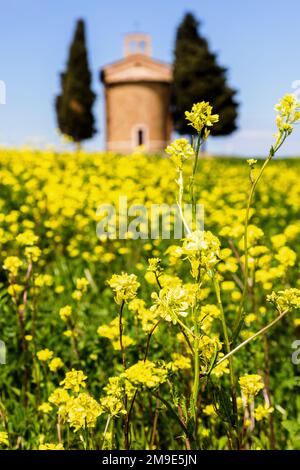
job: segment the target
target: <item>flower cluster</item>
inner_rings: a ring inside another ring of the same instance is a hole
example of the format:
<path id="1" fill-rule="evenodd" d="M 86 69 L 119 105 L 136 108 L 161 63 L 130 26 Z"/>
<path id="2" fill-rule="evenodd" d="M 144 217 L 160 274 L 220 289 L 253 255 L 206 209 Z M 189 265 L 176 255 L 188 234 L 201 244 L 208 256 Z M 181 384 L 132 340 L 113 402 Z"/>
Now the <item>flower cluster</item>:
<path id="1" fill-rule="evenodd" d="M 8 435 L 8 433 L 3 431 L 1 431 L 0 434 L 0 444 L 4 444 L 5 446 L 9 446 Z"/>
<path id="2" fill-rule="evenodd" d="M 191 273 L 194 278 L 198 278 L 202 270 L 208 273 L 210 273 L 214 266 L 219 262 L 220 248 L 220 241 L 209 231 L 196 231 L 188 235 L 184 241 L 182 248 L 182 254 L 186 256 L 190 262 L 191 266 Z"/>
<path id="3" fill-rule="evenodd" d="M 64 448 L 63 444 L 59 443 L 58 444 L 50 443 L 39 444 L 39 450 L 45 450 L 47 451 L 52 450 L 56 451 L 57 450 L 64 450 Z"/>
<path id="4" fill-rule="evenodd" d="M 165 368 L 156 366 L 152 361 L 147 360 L 145 361 L 140 361 L 129 368 L 123 373 L 123 377 L 125 377 L 132 385 L 137 386 L 144 386 L 148 388 L 155 388 L 166 381 L 167 376 L 168 372 Z"/>
<path id="5" fill-rule="evenodd" d="M 67 306 L 63 307 L 59 310 L 59 314 L 61 318 L 63 321 L 67 321 L 67 320 L 72 314 L 72 307 L 69 305 L 65 305 Z"/>
<path id="6" fill-rule="evenodd" d="M 209 135 L 210 131 L 205 128 L 211 127 L 219 121 L 219 114 L 212 114 L 212 106 L 210 106 L 209 102 L 203 102 L 198 103 L 194 104 L 190 112 L 186 111 L 185 114 L 186 120 L 190 121 L 188 125 L 192 126 L 196 130 L 198 134 L 201 134 L 204 129 L 204 138 L 206 139 Z"/>
<path id="7" fill-rule="evenodd" d="M 82 428 L 91 428 L 95 427 L 96 423 L 98 417 L 102 414 L 103 410 L 99 403 L 91 396 L 85 392 L 81 392 L 78 396 L 74 397 L 69 397 L 64 406 L 60 407 L 60 413 L 64 420 L 64 421 L 69 423 L 71 427 L 73 427 L 75 431 L 77 431 Z"/>
<path id="8" fill-rule="evenodd" d="M 137 277 L 133 274 L 122 273 L 121 275 L 114 274 L 111 278 L 107 283 L 112 289 L 115 293 L 115 302 L 120 305 L 124 302 L 128 302 L 134 298 L 140 285 L 138 281 L 137 282 Z"/>
<path id="9" fill-rule="evenodd" d="M 177 168 L 182 169 L 183 164 L 186 160 L 191 159 L 195 157 L 195 153 L 193 148 L 186 139 L 182 138 L 176 140 L 170 145 L 165 150 L 168 155 L 170 155 L 171 160 L 173 161 L 176 167 Z"/>
<path id="10" fill-rule="evenodd" d="M 247 402 L 251 401 L 264 387 L 264 384 L 260 375 L 256 374 L 248 374 L 250 375 L 246 375 L 239 378 L 239 382 L 242 393 L 244 397 Z"/>
<path id="11" fill-rule="evenodd" d="M 65 378 L 60 384 L 61 385 L 67 390 L 72 390 L 75 392 L 79 392 L 80 389 L 86 387 L 85 379 L 86 381 L 87 377 L 84 375 L 83 371 L 79 370 L 72 369 L 71 371 L 67 372 Z"/>
<path id="12" fill-rule="evenodd" d="M 104 388 L 105 394 L 100 401 L 101 406 L 105 412 L 107 412 L 110 416 L 115 417 L 126 414 L 127 412 L 124 407 L 124 396 L 125 394 L 130 401 L 133 397 L 135 392 L 135 389 L 132 384 L 128 381 L 121 377 L 110 377 L 107 384 Z"/>
<path id="13" fill-rule="evenodd" d="M 275 107 L 275 109 L 278 113 L 276 120 L 276 123 L 278 128 L 278 132 L 279 136 L 284 133 L 288 135 L 292 133 L 294 124 L 300 121 L 300 104 L 294 94 L 287 94 L 279 102 Z"/>
<path id="14" fill-rule="evenodd" d="M 46 349 L 38 351 L 37 354 L 38 359 L 42 362 L 46 362 L 52 358 L 53 356 L 53 351 L 50 351 L 47 347 Z"/>
<path id="15" fill-rule="evenodd" d="M 175 286 L 167 286 L 162 288 L 158 295 L 156 292 L 152 293 L 152 297 L 154 304 L 150 309 L 153 313 L 159 316 L 169 322 L 173 322 L 173 324 L 176 324 L 180 316 L 185 317 L 188 315 L 188 311 L 189 305 L 187 299 L 186 293 L 183 287 L 179 285 Z"/>
<path id="16" fill-rule="evenodd" d="M 279 312 L 283 312 L 285 310 L 296 309 L 300 309 L 300 289 L 294 288 L 283 290 L 277 293 L 273 292 L 267 296 L 267 301 L 275 305 Z"/>
<path id="17" fill-rule="evenodd" d="M 23 263 L 22 262 L 18 257 L 14 256 L 8 256 L 4 261 L 3 268 L 9 272 L 11 276 L 15 277 L 16 276 L 17 276 L 19 270 Z"/>
<path id="18" fill-rule="evenodd" d="M 263 404 L 265 405 L 258 405 L 255 409 L 254 414 L 256 421 L 261 421 L 269 417 L 270 414 L 273 413 L 274 409 L 273 407 L 267 404 Z"/>

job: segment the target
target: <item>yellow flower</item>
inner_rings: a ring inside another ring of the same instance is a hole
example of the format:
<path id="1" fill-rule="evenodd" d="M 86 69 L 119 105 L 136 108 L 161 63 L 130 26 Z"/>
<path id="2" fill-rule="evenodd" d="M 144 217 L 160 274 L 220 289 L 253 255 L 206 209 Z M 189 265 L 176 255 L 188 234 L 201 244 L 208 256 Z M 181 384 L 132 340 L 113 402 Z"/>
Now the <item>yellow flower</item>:
<path id="1" fill-rule="evenodd" d="M 263 404 L 265 405 L 259 405 L 255 408 L 254 413 L 255 418 L 257 421 L 261 421 L 267 418 L 274 410 L 274 408 L 267 404 Z"/>
<path id="2" fill-rule="evenodd" d="M 52 409 L 51 405 L 50 405 L 47 403 L 42 403 L 38 408 L 38 410 L 46 414 L 50 412 Z"/>
<path id="3" fill-rule="evenodd" d="M 1 431 L 3 432 L 0 432 L 0 444 L 5 444 L 3 445 L 9 446 L 8 434 L 9 433 Z"/>
<path id="4" fill-rule="evenodd" d="M 181 138 L 176 140 L 170 145 L 165 150 L 168 155 L 170 155 L 171 159 L 175 164 L 177 168 L 181 169 L 184 161 L 185 161 L 190 158 L 194 158 L 195 157 L 195 153 L 193 148 L 187 140 L 183 138 Z"/>
<path id="5" fill-rule="evenodd" d="M 30 246 L 25 248 L 25 254 L 26 258 L 30 261 L 37 262 L 40 257 L 42 253 L 39 247 L 35 246 Z"/>
<path id="6" fill-rule="evenodd" d="M 60 285 L 55 288 L 55 292 L 58 294 L 62 294 L 60 293 L 64 292 L 64 288 L 65 290 L 64 286 Z"/>
<path id="7" fill-rule="evenodd" d="M 297 123 L 300 119 L 300 111 L 299 113 L 300 104 L 294 94 L 286 94 L 283 99 L 282 98 L 276 106 L 275 104 L 275 109 L 277 112 L 276 122 L 278 129 L 279 133 L 278 131 L 277 138 L 282 134 L 290 135 L 293 130 L 293 124 Z"/>
<path id="8" fill-rule="evenodd" d="M 65 421 L 69 423 L 71 427 L 72 427 L 77 431 L 82 428 L 91 428 L 95 427 L 97 419 L 103 411 L 103 410 L 99 403 L 92 397 L 88 393 L 84 392 L 85 393 L 81 393 L 76 397 L 72 397 L 67 401 L 65 403 L 60 411 L 63 416 Z"/>
<path id="9" fill-rule="evenodd" d="M 186 357 L 178 353 L 173 353 L 172 356 L 172 361 L 167 364 L 167 368 L 174 372 L 176 372 L 179 370 L 190 369 L 191 367 L 191 361 L 189 357 Z"/>
<path id="10" fill-rule="evenodd" d="M 62 405 L 60 404 L 64 403 L 69 400 L 70 397 L 67 391 L 63 388 L 56 388 L 49 397 L 48 401 L 53 404 L 57 406 Z"/>
<path id="11" fill-rule="evenodd" d="M 264 387 L 263 381 L 261 376 L 256 374 L 249 374 L 251 375 L 246 375 L 239 378 L 239 382 L 241 389 L 242 392 L 246 400 L 249 401 L 263 389 Z"/>
<path id="12" fill-rule="evenodd" d="M 131 382 L 134 386 L 143 385 L 149 388 L 153 388 L 158 386 L 166 381 L 167 375 L 166 369 L 157 366 L 152 362 L 147 360 L 145 361 L 140 361 L 129 368 L 121 375 Z"/>
<path id="13" fill-rule="evenodd" d="M 64 450 L 64 448 L 63 444 L 59 443 L 58 444 L 50 443 L 39 444 L 39 450 L 58 450 Z"/>
<path id="14" fill-rule="evenodd" d="M 23 264 L 21 260 L 18 257 L 14 256 L 8 256 L 4 261 L 3 268 L 8 271 L 12 276 L 16 276 L 18 273 L 19 269 L 22 265 Z"/>
<path id="15" fill-rule="evenodd" d="M 80 388 L 85 388 L 86 386 L 85 380 L 88 378 L 84 375 L 83 371 L 79 370 L 72 369 L 72 370 L 66 373 L 65 378 L 64 380 L 60 382 L 60 386 L 61 385 L 67 390 L 69 389 L 75 391 L 75 392 L 79 392 Z"/>
<path id="16" fill-rule="evenodd" d="M 112 289 L 115 293 L 115 299 L 116 303 L 120 305 L 124 302 L 128 302 L 136 296 L 137 290 L 140 285 L 138 281 L 137 282 L 137 277 L 133 274 L 130 275 L 126 273 L 122 273 L 121 275 L 114 274 L 111 278 L 107 283 Z"/>
<path id="17" fill-rule="evenodd" d="M 63 335 L 69 338 L 73 338 L 71 337 L 75 338 L 78 337 L 78 332 L 77 332 L 74 330 L 67 329 L 69 330 L 65 330 L 63 333 Z"/>
<path id="18" fill-rule="evenodd" d="M 199 276 L 199 272 L 204 270 L 210 272 L 213 267 L 219 262 L 220 248 L 220 241 L 211 232 L 207 231 L 206 232 L 200 231 L 195 231 L 189 235 L 188 235 L 184 241 L 182 248 L 182 254 L 186 255 L 190 262 L 191 266 L 191 273 L 194 278 L 197 278 Z"/>
<path id="19" fill-rule="evenodd" d="M 208 405 L 206 405 L 203 409 L 203 413 L 207 416 L 212 417 L 214 418 L 218 416 L 215 408 L 214 405 L 210 404 Z"/>
<path id="20" fill-rule="evenodd" d="M 46 349 L 38 351 L 37 354 L 38 359 L 43 362 L 47 362 L 49 360 L 53 357 L 53 352 L 46 348 Z"/>
<path id="21" fill-rule="evenodd" d="M 297 256 L 295 252 L 287 246 L 282 246 L 279 250 L 278 254 L 275 255 L 275 259 L 276 259 L 285 267 L 294 266 L 296 261 Z"/>
<path id="22" fill-rule="evenodd" d="M 25 339 L 27 342 L 31 342 L 33 340 L 33 336 L 31 335 L 25 335 Z"/>
<path id="23" fill-rule="evenodd" d="M 24 286 L 17 284 L 14 283 L 10 285 L 7 290 L 8 294 L 12 297 L 14 297 L 23 292 L 24 290 Z"/>
<path id="24" fill-rule="evenodd" d="M 149 310 L 160 316 L 164 319 L 169 322 L 177 323 L 180 316 L 186 317 L 188 315 L 188 311 L 189 305 L 187 301 L 187 296 L 185 291 L 182 286 L 176 286 L 172 287 L 163 287 L 158 294 L 155 291 L 151 296 L 154 301 L 154 305 Z"/>
<path id="25" fill-rule="evenodd" d="M 67 306 L 63 307 L 59 310 L 59 314 L 62 320 L 65 321 L 72 315 L 72 307 L 69 305 L 65 305 Z"/>
<path id="26" fill-rule="evenodd" d="M 63 367 L 64 365 L 63 361 L 59 357 L 54 357 L 50 362 L 49 364 L 49 368 L 52 372 L 56 372 L 58 369 Z"/>
<path id="27" fill-rule="evenodd" d="M 290 288 L 277 293 L 273 292 L 267 296 L 267 301 L 273 303 L 280 312 L 287 309 L 300 309 L 300 289 Z"/>
<path id="28" fill-rule="evenodd" d="M 22 233 L 20 233 L 16 238 L 18 244 L 25 246 L 31 246 L 37 243 L 38 239 L 38 235 L 37 237 L 32 231 L 28 230 Z"/>
<path id="29" fill-rule="evenodd" d="M 207 102 L 202 101 L 202 102 L 194 104 L 192 108 L 191 112 L 186 111 L 185 114 L 186 120 L 190 121 L 188 125 L 194 127 L 199 134 L 203 131 L 203 129 L 207 127 L 211 127 L 219 121 L 219 115 L 215 114 L 212 114 L 212 106 Z M 209 132 L 203 137 L 208 138 Z"/>
<path id="30" fill-rule="evenodd" d="M 80 301 L 82 297 L 83 293 L 83 291 L 77 290 L 75 290 L 72 294 L 72 298 L 77 301 Z"/>
<path id="31" fill-rule="evenodd" d="M 78 278 L 76 281 L 76 289 L 81 291 L 86 292 L 87 288 L 89 284 L 88 280 L 85 278 Z"/>

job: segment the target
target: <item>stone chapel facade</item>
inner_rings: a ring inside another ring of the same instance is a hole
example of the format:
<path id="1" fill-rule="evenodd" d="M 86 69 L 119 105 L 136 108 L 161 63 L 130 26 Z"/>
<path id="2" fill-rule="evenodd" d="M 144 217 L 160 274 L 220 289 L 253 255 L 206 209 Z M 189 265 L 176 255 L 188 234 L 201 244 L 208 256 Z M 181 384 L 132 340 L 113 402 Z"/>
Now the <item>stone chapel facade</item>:
<path id="1" fill-rule="evenodd" d="M 125 37 L 124 44 L 124 58 L 104 67 L 101 72 L 101 78 L 105 91 L 106 133 L 106 150 L 121 153 L 131 153 L 136 147 L 141 145 L 149 152 L 158 152 L 163 151 L 170 141 L 172 126 L 170 108 L 170 101 L 172 77 L 172 71 L 171 66 L 151 58 L 151 38 L 144 34 L 130 34 Z"/>

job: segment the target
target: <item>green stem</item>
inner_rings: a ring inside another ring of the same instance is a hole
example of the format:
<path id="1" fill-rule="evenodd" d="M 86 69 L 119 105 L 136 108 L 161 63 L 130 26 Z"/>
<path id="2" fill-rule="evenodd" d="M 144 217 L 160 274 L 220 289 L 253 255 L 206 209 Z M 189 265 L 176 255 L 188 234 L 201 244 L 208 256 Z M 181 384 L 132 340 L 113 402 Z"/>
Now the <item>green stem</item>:
<path id="1" fill-rule="evenodd" d="M 196 212 L 196 205 L 194 191 L 194 181 L 197 170 L 199 158 L 199 154 L 201 145 L 203 142 L 200 135 L 198 135 L 197 146 L 196 144 L 195 153 L 195 158 L 194 162 L 192 175 L 190 185 L 190 196 L 192 204 L 193 210 L 193 216 L 195 216 Z"/>
<path id="2" fill-rule="evenodd" d="M 220 310 L 222 327 L 225 345 L 227 356 L 229 359 L 229 365 L 230 379 L 232 402 L 233 416 L 237 434 L 239 437 L 238 424 L 238 414 L 236 392 L 236 383 L 235 379 L 233 361 L 230 355 L 231 349 L 228 331 L 221 296 L 219 280 L 215 274 L 213 278 L 214 289 L 216 294 L 218 306 L 219 310 Z M 239 446 L 239 438 L 238 436 L 237 441 L 238 448 Z"/>
<path id="3" fill-rule="evenodd" d="M 195 312 L 193 312 L 194 314 L 194 329 L 195 333 L 194 344 L 194 379 L 192 395 L 193 416 L 195 423 L 195 427 L 196 425 L 197 411 L 197 405 L 199 390 L 200 371 L 199 354 L 199 338 L 198 340 L 199 332 L 199 327 Z"/>
<path id="4" fill-rule="evenodd" d="M 272 159 L 283 144 L 287 137 L 286 133 L 279 136 L 273 148 L 272 146 L 268 157 L 261 168 L 258 175 L 252 183 L 248 199 L 244 227 L 244 279 L 242 295 L 239 306 L 237 317 L 235 324 L 235 328 L 234 339 L 238 336 L 241 326 L 242 326 L 244 309 L 245 300 L 248 290 L 249 263 L 248 256 L 249 247 L 248 246 L 248 230 L 250 215 L 250 211 L 252 203 L 254 196 L 255 190 L 267 166 Z"/>
<path id="5" fill-rule="evenodd" d="M 122 364 L 125 371 L 126 368 L 126 361 L 124 348 L 123 343 L 123 311 L 125 303 L 125 301 L 123 301 L 120 308 L 119 319 L 119 337 L 122 360 Z"/>
<path id="6" fill-rule="evenodd" d="M 169 403 L 169 402 L 159 395 L 155 393 L 154 393 L 150 390 L 149 390 L 152 395 L 163 403 L 170 412 L 182 429 L 189 439 L 192 439 L 192 437 L 189 432 L 187 428 L 183 422 L 180 419 L 174 410 Z"/>
<path id="7" fill-rule="evenodd" d="M 216 364 L 215 367 L 219 366 L 221 363 L 227 359 L 231 360 L 230 359 L 233 355 L 247 344 L 261 335 L 266 333 L 269 329 L 282 319 L 288 312 L 289 311 L 288 309 L 283 312 L 275 319 L 256 333 L 237 346 L 237 347 L 233 349 L 219 360 Z"/>

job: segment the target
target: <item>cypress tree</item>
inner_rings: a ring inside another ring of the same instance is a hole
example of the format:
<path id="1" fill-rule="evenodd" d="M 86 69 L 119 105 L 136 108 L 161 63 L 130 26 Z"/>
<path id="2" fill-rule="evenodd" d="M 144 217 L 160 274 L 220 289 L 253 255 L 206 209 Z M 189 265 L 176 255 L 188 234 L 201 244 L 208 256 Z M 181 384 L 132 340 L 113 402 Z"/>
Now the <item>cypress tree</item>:
<path id="1" fill-rule="evenodd" d="M 78 20 L 73 40 L 70 47 L 69 56 L 67 64 L 66 71 L 61 74 L 61 93 L 56 99 L 56 110 L 58 126 L 62 133 L 72 138 L 75 143 L 79 144 L 84 140 L 91 138 L 96 132 L 94 125 L 94 117 L 92 111 L 95 95 L 91 88 L 91 82 L 92 80 L 88 62 L 85 33 L 85 26 L 83 20 Z"/>
<path id="2" fill-rule="evenodd" d="M 175 49 L 174 72 L 174 78 L 172 98 L 172 110 L 175 130 L 180 134 L 187 135 L 191 135 L 193 132 L 192 127 L 187 125 L 184 115 L 185 111 L 190 110 L 193 104 L 200 101 L 209 101 L 213 108 L 213 112 L 220 115 L 220 121 L 212 127 L 211 135 L 228 135 L 237 129 L 236 121 L 237 117 L 237 109 L 238 105 L 234 98 L 237 91 L 230 88 L 226 82 L 226 69 L 218 65 L 216 55 L 211 52 L 207 41 L 198 32 L 199 23 L 191 13 L 187 13 L 178 28 L 176 38 Z"/>

